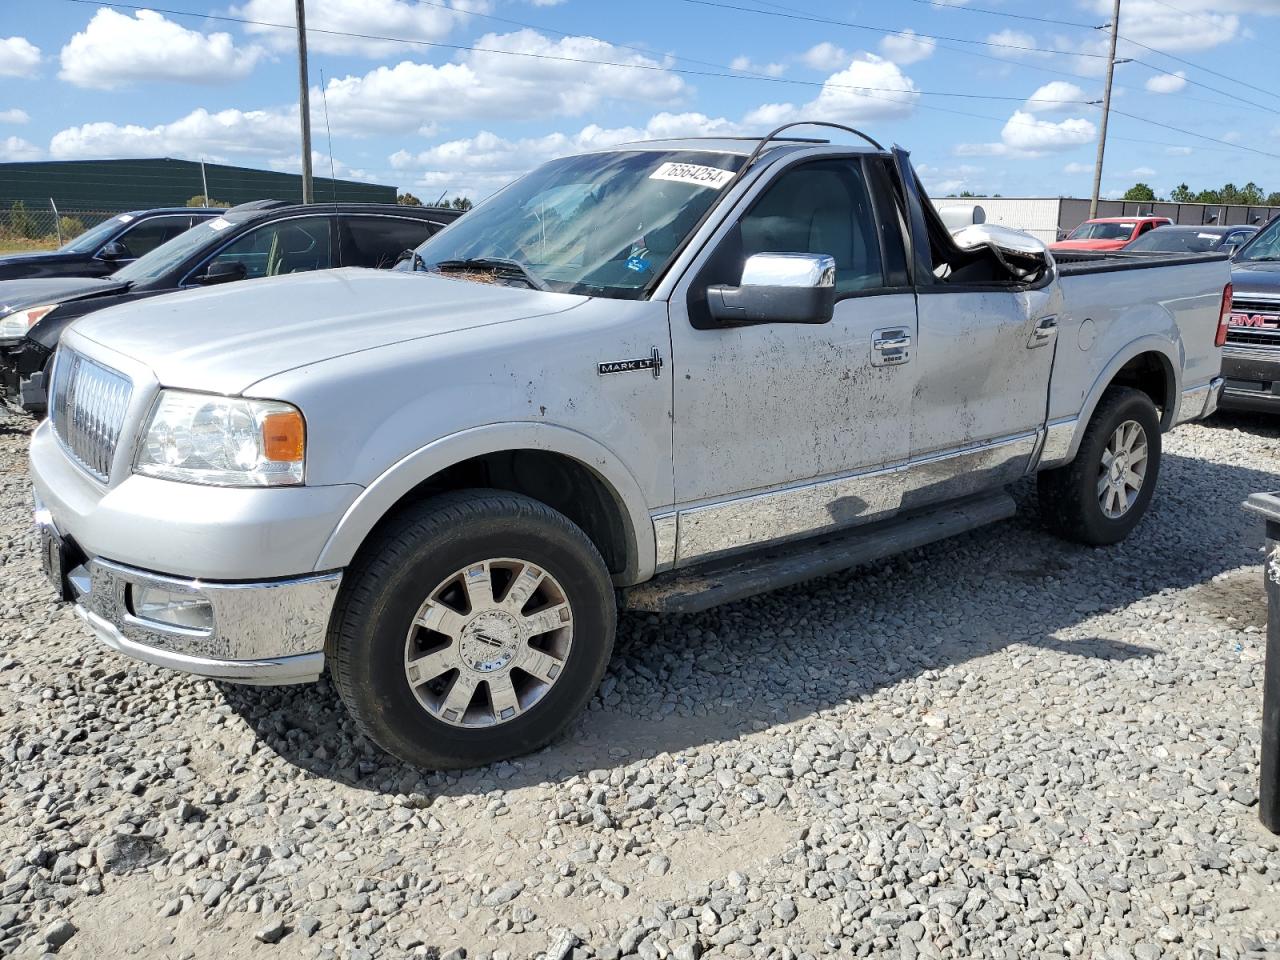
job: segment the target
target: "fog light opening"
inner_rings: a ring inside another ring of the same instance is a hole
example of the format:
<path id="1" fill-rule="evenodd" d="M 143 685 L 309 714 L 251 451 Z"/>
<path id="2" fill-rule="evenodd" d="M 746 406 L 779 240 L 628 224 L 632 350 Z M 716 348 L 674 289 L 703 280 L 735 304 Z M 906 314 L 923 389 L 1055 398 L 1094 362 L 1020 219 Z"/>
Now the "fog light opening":
<path id="1" fill-rule="evenodd" d="M 209 601 L 197 594 L 177 592 L 161 587 L 146 585 L 131 585 L 129 589 L 129 605 L 131 613 L 137 618 L 170 627 L 211 633 L 213 626 L 213 609 Z"/>

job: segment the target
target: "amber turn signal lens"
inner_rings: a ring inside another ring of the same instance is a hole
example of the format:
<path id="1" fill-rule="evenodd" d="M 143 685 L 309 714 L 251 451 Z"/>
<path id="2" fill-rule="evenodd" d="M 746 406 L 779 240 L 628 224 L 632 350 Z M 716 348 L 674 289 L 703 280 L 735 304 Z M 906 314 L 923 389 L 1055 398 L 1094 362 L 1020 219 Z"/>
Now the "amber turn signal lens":
<path id="1" fill-rule="evenodd" d="M 305 448 L 305 426 L 301 414 L 295 411 L 269 413 L 262 420 L 263 454 L 266 460 L 274 462 L 298 462 L 304 458 Z"/>

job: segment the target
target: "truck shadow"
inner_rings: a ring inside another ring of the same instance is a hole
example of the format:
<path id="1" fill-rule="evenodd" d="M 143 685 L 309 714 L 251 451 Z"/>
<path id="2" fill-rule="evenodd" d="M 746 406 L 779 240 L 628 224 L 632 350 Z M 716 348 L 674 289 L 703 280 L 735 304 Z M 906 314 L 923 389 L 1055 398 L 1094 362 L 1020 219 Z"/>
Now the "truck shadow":
<path id="1" fill-rule="evenodd" d="M 1018 485 L 1019 515 L 1010 521 L 913 552 L 697 615 L 662 617 L 627 613 L 621 620 L 614 659 L 590 711 L 559 741 L 528 757 L 462 773 L 420 773 L 359 738 L 328 683 L 300 688 L 222 688 L 227 702 L 279 756 L 310 773 L 370 791 L 475 794 L 498 788 L 560 781 L 587 771 L 617 767 L 663 754 L 675 754 L 810 718 L 893 684 L 916 684 L 922 699 L 983 697 L 967 674 L 981 672 L 980 658 L 1014 656 L 1029 676 L 1057 671 L 1061 656 L 1089 658 L 1103 679 L 1110 664 L 1163 655 L 1158 639 L 1108 635 L 1105 620 L 1093 625 L 1092 618 L 1160 594 L 1197 587 L 1217 576 L 1259 563 L 1264 526 L 1239 506 L 1251 492 L 1280 488 L 1280 470 L 1266 472 L 1167 454 L 1152 511 L 1128 542 L 1101 550 L 1064 543 L 1045 533 L 1039 522 L 1034 483 Z M 1212 584 L 1221 589 L 1201 605 L 1223 616 L 1223 585 L 1232 583 L 1244 602 L 1261 598 L 1261 583 L 1245 571 Z M 1214 531 L 1209 543 L 1191 535 L 1184 518 L 1209 513 L 1196 529 Z M 910 732 L 919 717 L 886 717 L 880 723 Z"/>

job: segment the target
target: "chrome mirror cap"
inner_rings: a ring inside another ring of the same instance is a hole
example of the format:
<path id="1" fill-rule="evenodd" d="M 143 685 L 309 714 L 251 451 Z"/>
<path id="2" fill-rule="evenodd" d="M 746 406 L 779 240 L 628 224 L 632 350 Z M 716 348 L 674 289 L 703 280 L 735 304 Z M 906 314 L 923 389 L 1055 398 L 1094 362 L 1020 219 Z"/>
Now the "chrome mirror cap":
<path id="1" fill-rule="evenodd" d="M 954 243 L 963 250 L 974 250 L 984 246 L 990 246 L 1002 252 L 1018 256 L 1048 259 L 1048 246 L 1031 234 L 994 224 L 982 223 L 962 228 L 954 233 Z"/>
<path id="2" fill-rule="evenodd" d="M 742 287 L 764 286 L 769 287 L 825 288 L 835 286 L 836 268 L 834 257 L 823 254 L 793 253 L 758 253 L 746 259 L 741 282 Z"/>

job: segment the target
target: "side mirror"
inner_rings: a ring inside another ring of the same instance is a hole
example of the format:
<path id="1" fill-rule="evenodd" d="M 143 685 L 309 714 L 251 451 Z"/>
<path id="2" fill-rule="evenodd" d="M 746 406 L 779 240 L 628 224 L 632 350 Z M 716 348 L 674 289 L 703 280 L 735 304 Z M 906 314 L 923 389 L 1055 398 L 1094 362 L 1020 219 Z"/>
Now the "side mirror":
<path id="1" fill-rule="evenodd" d="M 110 241 L 103 246 L 99 251 L 97 255 L 98 259 L 105 261 L 115 261 L 128 258 L 129 254 L 124 245 L 117 241 Z"/>
<path id="2" fill-rule="evenodd" d="M 713 318 L 723 324 L 787 323 L 818 324 L 830 322 L 834 314 L 836 265 L 833 257 L 823 254 L 779 253 L 762 253 L 751 256 L 746 260 L 740 287 L 717 285 L 707 288 L 708 308 Z"/>
<path id="3" fill-rule="evenodd" d="M 952 235 L 956 246 L 964 251 L 976 251 L 984 247 L 990 249 L 1000 263 L 1017 279 L 1026 280 L 1042 275 L 1055 264 L 1047 245 L 1031 234 L 995 224 L 982 224 L 966 227 Z"/>
<path id="4" fill-rule="evenodd" d="M 246 277 L 247 271 L 244 263 L 239 261 L 219 260 L 210 265 L 206 272 L 197 277 L 196 281 L 203 285 L 211 285 L 242 280 Z"/>

